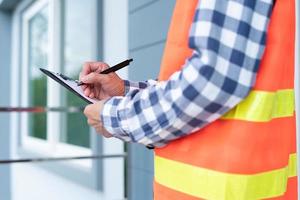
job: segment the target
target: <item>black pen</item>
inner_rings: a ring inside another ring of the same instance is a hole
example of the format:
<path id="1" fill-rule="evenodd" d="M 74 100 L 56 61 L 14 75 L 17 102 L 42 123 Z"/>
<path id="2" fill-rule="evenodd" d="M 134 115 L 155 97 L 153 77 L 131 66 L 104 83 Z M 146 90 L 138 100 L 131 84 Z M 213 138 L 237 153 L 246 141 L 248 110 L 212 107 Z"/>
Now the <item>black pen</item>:
<path id="1" fill-rule="evenodd" d="M 133 61 L 133 59 L 129 59 L 124 61 L 120 63 L 119 63 L 114 66 L 107 69 L 99 73 L 102 74 L 107 74 L 113 72 L 114 72 L 127 66 Z M 78 84 L 78 86 L 84 85 L 85 83 L 84 84 L 81 80 Z"/>

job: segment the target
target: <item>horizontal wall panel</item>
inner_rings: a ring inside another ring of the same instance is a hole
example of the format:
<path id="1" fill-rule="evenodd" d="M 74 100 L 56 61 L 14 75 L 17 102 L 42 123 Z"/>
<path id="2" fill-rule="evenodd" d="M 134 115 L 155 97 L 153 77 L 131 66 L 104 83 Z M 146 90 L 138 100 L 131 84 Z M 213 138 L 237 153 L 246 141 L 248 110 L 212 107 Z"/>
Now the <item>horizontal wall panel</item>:
<path id="1" fill-rule="evenodd" d="M 173 9 L 175 4 L 175 0 L 161 0 L 154 3 L 139 11 L 133 13 L 129 15 L 129 39 L 130 49 L 139 48 L 137 47 L 149 44 L 166 39 L 172 14 Z"/>
<path id="2" fill-rule="evenodd" d="M 144 146 L 143 145 L 133 144 L 134 145 L 130 145 L 130 152 L 134 152 L 134 154 L 130 154 L 130 159 L 134 161 L 140 161 L 138 162 L 130 163 L 128 167 L 131 169 L 144 170 L 142 171 L 148 172 L 151 174 L 153 174 L 154 170 L 153 169 L 154 162 L 153 157 L 153 150 L 150 150 Z"/>
<path id="3" fill-rule="evenodd" d="M 151 79 L 155 79 L 158 77 L 160 66 L 162 56 L 165 44 L 166 43 L 161 43 L 156 45 L 145 48 L 135 51 L 130 52 L 130 57 L 134 59 L 134 63 L 133 61 L 129 68 L 128 66 L 129 74 L 129 78 L 130 80 L 141 81 Z"/>
<path id="4" fill-rule="evenodd" d="M 132 178 L 133 183 L 134 181 L 134 186 L 132 187 L 130 187 L 129 191 L 130 191 L 128 196 L 130 200 L 152 200 L 153 198 L 153 174 L 150 174 L 141 170 L 135 170 L 129 169 L 129 172 Z"/>
<path id="5" fill-rule="evenodd" d="M 130 0 L 128 1 L 129 3 L 129 10 L 130 14 L 132 12 L 136 12 L 142 9 L 143 9 L 151 4 L 157 2 L 155 1 L 160 1 L 158 0 Z"/>

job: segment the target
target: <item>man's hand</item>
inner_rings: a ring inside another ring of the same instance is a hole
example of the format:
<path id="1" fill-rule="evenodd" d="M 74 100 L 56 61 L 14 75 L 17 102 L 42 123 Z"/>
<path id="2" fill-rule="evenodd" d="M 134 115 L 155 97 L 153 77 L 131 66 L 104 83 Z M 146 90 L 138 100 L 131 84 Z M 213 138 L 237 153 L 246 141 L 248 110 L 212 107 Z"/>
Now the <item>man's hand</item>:
<path id="1" fill-rule="evenodd" d="M 82 86 L 85 95 L 91 98 L 95 98 L 99 100 L 101 100 L 114 96 L 123 96 L 125 91 L 124 81 L 115 73 L 103 74 L 98 74 L 102 71 L 110 67 L 106 63 L 100 62 L 86 62 L 84 65 L 82 70 L 80 74 L 79 80 L 86 84 Z"/>
<path id="2" fill-rule="evenodd" d="M 100 114 L 102 110 L 104 101 L 100 101 L 94 104 L 87 105 L 84 111 L 85 116 L 86 114 L 88 124 L 91 126 L 93 126 L 97 132 L 107 138 L 114 136 L 108 132 L 103 126 L 102 122 L 100 118 Z"/>

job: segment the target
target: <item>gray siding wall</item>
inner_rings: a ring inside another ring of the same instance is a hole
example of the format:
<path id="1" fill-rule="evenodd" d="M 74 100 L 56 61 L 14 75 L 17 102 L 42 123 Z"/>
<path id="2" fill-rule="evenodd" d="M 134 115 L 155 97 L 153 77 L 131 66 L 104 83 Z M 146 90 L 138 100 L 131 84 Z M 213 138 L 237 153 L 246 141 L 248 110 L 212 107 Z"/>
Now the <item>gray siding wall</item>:
<path id="1" fill-rule="evenodd" d="M 156 79 L 158 75 L 162 56 L 173 9 L 175 4 L 175 0 L 129 0 L 129 56 L 135 60 L 129 68 L 129 76 L 130 80 L 136 80 L 140 81 L 150 79 Z M 129 157 L 128 164 L 128 175 L 129 179 L 128 186 L 128 194 L 130 200 L 149 200 L 153 198 L 152 182 L 153 180 L 153 152 L 140 145 L 132 144 L 128 146 Z"/>
<path id="2" fill-rule="evenodd" d="M 1 93 L 0 98 L 0 106 L 9 106 L 10 102 L 10 69 L 11 69 L 10 64 L 11 40 L 11 13 L 4 11 L 0 11 L 0 67 L 1 71 L 0 76 L 0 89 Z M 0 113 L 0 159 L 8 159 L 10 156 L 10 135 L 9 128 L 10 124 L 9 118 L 9 114 L 5 113 Z M 7 200 L 11 199 L 10 192 L 10 165 L 0 165 L 0 199 Z"/>

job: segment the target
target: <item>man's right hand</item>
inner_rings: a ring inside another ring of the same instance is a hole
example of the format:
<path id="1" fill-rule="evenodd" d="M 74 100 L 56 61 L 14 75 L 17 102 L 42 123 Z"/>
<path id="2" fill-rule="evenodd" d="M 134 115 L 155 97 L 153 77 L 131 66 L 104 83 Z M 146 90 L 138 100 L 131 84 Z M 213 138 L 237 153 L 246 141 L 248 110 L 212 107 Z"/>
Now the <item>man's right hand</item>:
<path id="1" fill-rule="evenodd" d="M 106 63 L 100 62 L 86 62 L 83 67 L 82 72 L 81 70 L 79 80 L 86 84 L 82 85 L 83 90 L 85 95 L 91 98 L 95 98 L 101 100 L 109 98 L 113 96 L 123 96 L 125 91 L 124 81 L 119 77 L 116 73 L 112 72 L 108 74 L 100 74 L 100 72 L 110 67 Z"/>

